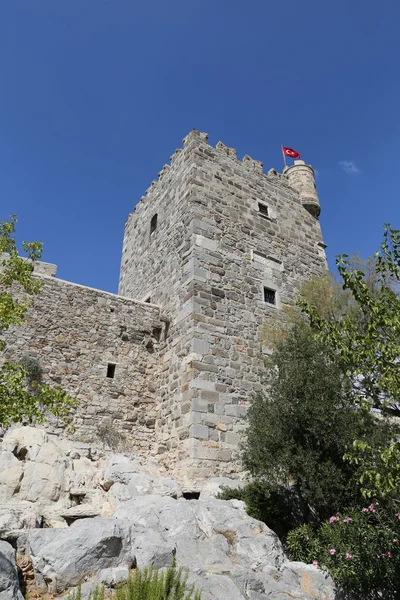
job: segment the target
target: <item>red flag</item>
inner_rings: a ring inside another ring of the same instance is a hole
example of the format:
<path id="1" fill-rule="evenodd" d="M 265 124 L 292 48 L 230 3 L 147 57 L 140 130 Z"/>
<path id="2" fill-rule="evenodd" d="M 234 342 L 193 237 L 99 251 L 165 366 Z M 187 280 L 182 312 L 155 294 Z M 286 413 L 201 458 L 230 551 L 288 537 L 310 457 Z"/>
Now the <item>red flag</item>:
<path id="1" fill-rule="evenodd" d="M 300 154 L 296 151 L 290 148 L 284 147 L 282 145 L 282 148 L 284 155 L 295 159 L 299 159 L 300 158 Z"/>

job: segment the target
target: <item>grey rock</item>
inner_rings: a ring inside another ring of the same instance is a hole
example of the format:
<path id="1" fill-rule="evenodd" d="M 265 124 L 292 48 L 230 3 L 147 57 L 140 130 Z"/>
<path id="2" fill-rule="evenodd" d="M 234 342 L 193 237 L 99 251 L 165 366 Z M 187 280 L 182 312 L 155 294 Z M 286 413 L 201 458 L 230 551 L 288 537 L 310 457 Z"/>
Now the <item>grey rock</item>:
<path id="1" fill-rule="evenodd" d="M 92 505 L 88 504 L 82 504 L 74 506 L 67 509 L 61 509 L 58 514 L 64 519 L 69 520 L 87 518 L 91 518 L 99 516 L 100 510 Z"/>
<path id="2" fill-rule="evenodd" d="M 38 527 L 41 525 L 41 519 L 34 505 L 24 502 L 17 504 L 6 504 L 0 505 L 0 531 L 21 529 L 25 528 L 30 529 Z"/>
<path id="3" fill-rule="evenodd" d="M 101 570 L 96 577 L 96 579 L 100 584 L 104 584 L 109 587 L 113 587 L 117 584 L 127 580 L 130 575 L 130 570 L 125 567 L 121 567 L 117 568 L 110 568 Z"/>
<path id="4" fill-rule="evenodd" d="M 42 529 L 31 532 L 29 536 L 29 550 L 39 587 L 55 593 L 63 591 L 67 588 L 78 584 L 82 577 L 105 568 L 123 566 L 131 568 L 135 561 L 135 556 L 132 548 L 135 534 L 134 528 L 120 521 L 109 519 L 83 519 L 75 522 L 69 529 Z"/>
<path id="5" fill-rule="evenodd" d="M 108 489 L 116 482 L 127 485 L 135 474 L 141 473 L 143 469 L 135 460 L 123 455 L 111 455 L 108 460 L 108 465 L 104 475 L 103 488 Z"/>
<path id="6" fill-rule="evenodd" d="M 15 551 L 10 544 L 4 541 L 0 541 L 0 600 L 23 600 L 23 597 L 19 587 L 18 574 L 15 557 Z"/>
<path id="7" fill-rule="evenodd" d="M 206 499 L 212 497 L 217 497 L 222 491 L 222 487 L 231 488 L 242 488 L 244 485 L 244 483 L 238 480 L 234 480 L 226 477 L 214 477 L 206 480 L 203 484 L 201 490 L 201 500 Z"/>
<path id="8" fill-rule="evenodd" d="M 1 475 L 0 486 L 0 502 L 5 502 L 11 499 L 16 492 L 18 488 L 23 475 L 23 465 L 14 455 L 11 451 L 6 449 L 1 452 L 0 457 L 0 471 Z"/>

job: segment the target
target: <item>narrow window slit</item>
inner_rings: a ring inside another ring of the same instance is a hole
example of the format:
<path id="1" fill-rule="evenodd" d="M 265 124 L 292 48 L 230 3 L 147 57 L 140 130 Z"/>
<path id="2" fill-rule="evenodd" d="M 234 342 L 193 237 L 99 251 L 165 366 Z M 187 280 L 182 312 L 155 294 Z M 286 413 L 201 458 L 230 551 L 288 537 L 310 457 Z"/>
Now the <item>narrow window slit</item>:
<path id="1" fill-rule="evenodd" d="M 112 363 L 108 363 L 107 368 L 107 378 L 113 379 L 115 375 L 116 364 Z"/>
<path id="2" fill-rule="evenodd" d="M 157 226 L 157 214 L 156 214 L 151 218 L 150 227 L 150 236 L 156 230 Z"/>

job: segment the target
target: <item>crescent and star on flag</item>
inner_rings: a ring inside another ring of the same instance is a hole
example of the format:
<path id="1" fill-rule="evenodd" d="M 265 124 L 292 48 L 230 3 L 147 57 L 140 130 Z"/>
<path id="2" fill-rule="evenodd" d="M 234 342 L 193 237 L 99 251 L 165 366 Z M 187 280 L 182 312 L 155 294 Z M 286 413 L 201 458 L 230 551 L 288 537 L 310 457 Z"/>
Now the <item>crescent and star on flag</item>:
<path id="1" fill-rule="evenodd" d="M 288 147 L 284 147 L 283 144 L 281 147 L 284 160 L 285 167 L 287 166 L 286 163 L 286 158 L 287 156 L 292 158 L 295 159 L 299 159 L 301 155 L 300 154 L 300 153 L 293 149 Z"/>

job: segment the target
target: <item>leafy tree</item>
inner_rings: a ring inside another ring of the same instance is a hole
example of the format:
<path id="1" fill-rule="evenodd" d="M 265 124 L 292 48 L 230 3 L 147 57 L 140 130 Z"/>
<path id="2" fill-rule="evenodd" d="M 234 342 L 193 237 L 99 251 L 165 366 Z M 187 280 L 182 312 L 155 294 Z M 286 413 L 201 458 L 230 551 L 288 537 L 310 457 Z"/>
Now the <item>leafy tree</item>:
<path id="1" fill-rule="evenodd" d="M 349 393 L 349 387 L 340 367 L 331 360 L 322 341 L 314 339 L 307 323 L 296 323 L 287 333 L 287 337 L 276 344 L 275 349 L 269 360 L 264 392 L 255 397 L 248 411 L 248 422 L 247 437 L 244 447 L 244 465 L 256 480 L 261 481 L 271 491 L 286 487 L 294 487 L 302 504 L 305 521 L 319 521 L 335 510 L 359 500 L 358 486 L 354 485 L 353 477 L 356 467 L 343 461 L 343 456 L 350 448 L 355 439 L 369 439 L 372 445 L 380 443 L 388 436 L 386 424 L 377 421 L 368 411 L 354 406 Z"/>
<path id="2" fill-rule="evenodd" d="M 26 257 L 21 257 L 18 252 L 14 236 L 16 217 L 12 216 L 7 222 L 0 222 L 0 329 L 3 333 L 11 326 L 18 326 L 23 324 L 25 316 L 34 296 L 40 292 L 42 282 L 33 276 L 34 263 L 41 257 L 42 246 L 40 242 L 24 242 L 23 247 Z M 16 364 L 5 361 L 0 369 L 0 428 L 6 429 L 13 423 L 25 420 L 39 422 L 43 422 L 47 411 L 58 417 L 66 424 L 70 421 L 72 409 L 77 402 L 61 389 L 54 389 L 31 378 L 28 380 L 29 373 L 23 364 Z M 6 345 L 4 340 L 0 340 L 0 351 L 4 352 Z"/>
<path id="3" fill-rule="evenodd" d="M 373 286 L 363 269 L 352 267 L 347 255 L 339 256 L 336 262 L 345 292 L 349 294 L 356 309 L 338 316 L 321 314 L 316 306 L 304 300 L 300 304 L 308 318 L 316 340 L 323 340 L 332 359 L 345 370 L 352 385 L 351 389 L 354 401 L 359 406 L 378 409 L 382 415 L 400 416 L 400 297 L 398 292 L 400 281 L 400 232 L 385 224 L 384 237 L 380 251 L 375 253 L 373 263 Z M 394 440 L 377 448 L 370 444 L 366 438 L 362 440 L 356 437 L 352 452 L 347 452 L 347 459 L 357 467 L 363 493 L 367 497 L 378 495 L 389 497 L 398 494 L 400 483 L 400 443 Z"/>

